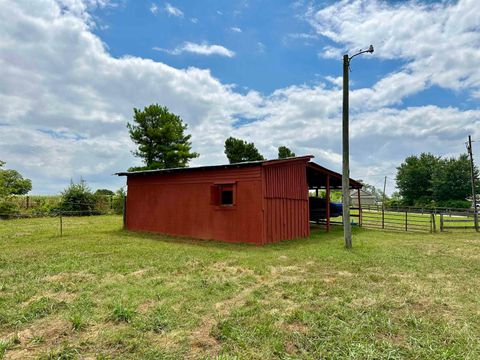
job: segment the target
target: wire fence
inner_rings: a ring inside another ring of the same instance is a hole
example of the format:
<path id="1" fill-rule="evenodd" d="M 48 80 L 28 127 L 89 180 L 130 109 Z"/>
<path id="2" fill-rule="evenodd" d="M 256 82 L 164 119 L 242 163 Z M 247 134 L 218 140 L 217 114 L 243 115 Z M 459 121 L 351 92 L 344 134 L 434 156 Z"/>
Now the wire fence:
<path id="1" fill-rule="evenodd" d="M 361 208 L 355 207 L 350 208 L 353 224 L 370 229 L 377 229 L 387 231 L 429 232 L 474 231 L 478 231 L 478 214 L 472 209 L 462 209 L 440 208 L 432 209 L 408 207 L 384 207 L 376 205 L 368 205 Z M 118 198 L 107 196 L 97 198 L 95 203 L 83 203 L 73 202 L 69 204 L 76 207 L 88 207 L 84 210 L 65 210 L 58 207 L 59 205 L 48 207 L 46 212 L 44 207 L 26 206 L 17 211 L 0 211 L 0 227 L 4 221 L 12 221 L 25 219 L 31 220 L 19 222 L 20 232 L 48 232 L 53 234 L 64 235 L 66 227 L 70 230 L 80 226 L 90 217 L 101 215 L 114 214 L 122 215 L 125 224 L 125 211 L 126 197 Z M 341 217 L 339 221 L 332 221 L 331 224 L 341 225 Z M 79 216 L 84 219 L 78 220 Z"/>
<path id="2" fill-rule="evenodd" d="M 19 230 L 14 234 L 46 233 L 53 235 L 64 235 L 66 229 L 72 230 L 75 228 L 81 229 L 82 225 L 87 223 L 89 218 L 96 217 L 100 215 L 121 215 L 125 218 L 125 211 L 126 197 L 122 196 L 96 195 L 90 202 L 74 201 L 62 201 L 61 197 L 47 196 L 31 197 L 13 197 L 8 199 L 10 206 L 0 210 L 0 234 L 1 236 L 2 224 L 6 226 L 2 228 L 13 228 Z"/>
<path id="3" fill-rule="evenodd" d="M 117 219 L 112 220 L 111 217 L 120 218 L 122 215 L 109 215 L 105 214 L 97 215 L 89 215 L 82 212 L 65 212 L 43 217 L 13 214 L 9 214 L 8 218 L 4 216 L 0 219 L 0 240 L 7 238 L 39 237 L 43 236 L 54 237 L 60 236 L 79 235 L 98 230 L 99 222 L 108 221 L 118 221 Z"/>

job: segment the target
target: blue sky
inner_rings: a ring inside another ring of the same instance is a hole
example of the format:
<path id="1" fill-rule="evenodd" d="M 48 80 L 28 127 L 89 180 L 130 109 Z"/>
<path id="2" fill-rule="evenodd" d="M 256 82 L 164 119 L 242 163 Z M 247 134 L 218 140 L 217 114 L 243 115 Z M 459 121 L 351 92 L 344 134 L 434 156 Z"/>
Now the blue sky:
<path id="1" fill-rule="evenodd" d="M 326 76 L 337 77 L 343 75 L 340 59 L 321 59 L 318 52 L 325 46 L 334 44 L 328 38 L 318 36 L 304 18 L 307 6 L 300 3 L 296 5 L 290 1 L 271 1 L 241 1 L 237 2 L 211 1 L 200 2 L 182 1 L 171 2 L 129 1 L 116 8 L 99 8 L 93 12 L 100 26 L 95 29 L 95 33 L 107 44 L 111 54 L 118 57 L 129 55 L 149 58 L 180 68 L 192 66 L 210 69 L 213 75 L 225 83 L 238 85 L 238 91 L 254 89 L 264 94 L 268 94 L 279 88 L 301 84 L 315 84 Z M 352 66 L 355 70 L 355 82 L 352 86 L 367 86 L 375 82 L 380 76 L 402 65 L 402 61 L 382 61 L 372 57 L 368 60 L 358 59 Z M 235 52 L 235 57 L 229 58 L 185 53 L 179 56 L 156 50 L 153 48 L 173 49 L 184 42 L 219 44 Z M 184 14 L 176 17 L 165 10 L 166 3 L 179 10 Z M 152 13 L 152 6 L 156 6 L 158 10 Z"/>
<path id="2" fill-rule="evenodd" d="M 266 157 L 275 158 L 277 146 L 288 145 L 298 154 L 314 154 L 317 162 L 338 171 L 341 166 L 341 96 L 342 54 L 355 52 L 373 43 L 376 53 L 355 58 L 351 66 L 351 112 L 352 176 L 380 187 L 384 175 L 388 176 L 388 192 L 394 191 L 395 169 L 406 156 L 426 151 L 443 156 L 455 156 L 464 151 L 464 142 L 468 133 L 479 139 L 480 61 L 479 1 L 470 0 L 450 1 L 392 1 L 370 0 L 316 1 L 144 1 L 122 0 L 32 0 L 0 3 L 0 75 L 3 80 L 0 89 L 0 154 L 9 167 L 18 169 L 33 180 L 34 193 L 58 193 L 72 179 L 85 178 L 94 189 L 100 187 L 119 188 L 124 182 L 110 175 L 140 163 L 130 152 L 134 149 L 124 125 L 132 118 L 132 107 L 142 107 L 156 102 L 167 106 L 189 125 L 194 150 L 202 154 L 191 165 L 224 163 L 223 142 L 227 136 L 236 136 L 254 142 Z"/>

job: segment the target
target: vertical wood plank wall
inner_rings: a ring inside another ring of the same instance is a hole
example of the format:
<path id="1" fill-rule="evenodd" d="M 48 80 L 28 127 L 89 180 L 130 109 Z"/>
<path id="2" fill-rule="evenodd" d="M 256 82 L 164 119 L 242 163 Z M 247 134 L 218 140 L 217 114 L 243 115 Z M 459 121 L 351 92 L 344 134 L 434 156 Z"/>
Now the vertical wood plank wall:
<path id="1" fill-rule="evenodd" d="M 265 199 L 265 203 L 264 218 L 266 230 L 266 243 L 309 236 L 309 219 L 308 196 L 308 188 L 306 174 L 306 161 L 299 161 L 288 164 L 265 166 L 264 171 L 265 189 L 264 187 Z"/>

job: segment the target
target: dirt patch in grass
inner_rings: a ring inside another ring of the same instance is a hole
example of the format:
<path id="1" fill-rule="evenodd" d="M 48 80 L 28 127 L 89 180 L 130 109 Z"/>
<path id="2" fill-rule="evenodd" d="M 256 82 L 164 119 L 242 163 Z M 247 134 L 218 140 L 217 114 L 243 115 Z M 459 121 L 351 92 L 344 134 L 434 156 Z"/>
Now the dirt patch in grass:
<path id="1" fill-rule="evenodd" d="M 219 319 L 225 318 L 235 309 L 243 306 L 251 293 L 266 283 L 266 279 L 259 279 L 257 282 L 250 286 L 245 288 L 234 296 L 226 300 L 219 302 L 214 305 L 216 312 L 216 316 L 209 314 L 202 318 L 200 325 L 195 329 L 192 332 L 190 336 L 190 343 L 192 350 L 195 354 L 202 354 L 215 355 L 220 348 L 220 344 L 216 338 L 212 336 L 212 330 L 218 323 Z"/>
<path id="2" fill-rule="evenodd" d="M 37 358 L 40 354 L 53 347 L 61 343 L 70 336 L 72 332 L 70 323 L 65 320 L 57 318 L 50 318 L 41 320 L 34 323 L 30 326 L 22 330 L 10 333 L 6 337 L 5 341 L 10 341 L 15 344 L 11 349 L 6 351 L 5 359 L 32 359 Z"/>
<path id="3" fill-rule="evenodd" d="M 93 279 L 95 275 L 87 272 L 81 271 L 79 272 L 69 272 L 61 273 L 53 275 L 49 275 L 43 278 L 45 281 L 53 283 L 63 282 L 74 281 L 74 282 L 79 281 L 85 281 Z"/>
<path id="4" fill-rule="evenodd" d="M 296 321 L 292 323 L 285 323 L 283 322 L 279 324 L 279 328 L 283 329 L 289 333 L 298 333 L 303 334 L 308 332 L 309 328 L 307 325 L 301 323 L 301 322 Z"/>
<path id="5" fill-rule="evenodd" d="M 76 294 L 71 293 L 62 291 L 58 292 L 53 292 L 49 291 L 44 293 L 36 295 L 32 297 L 26 301 L 22 303 L 22 306 L 27 306 L 34 302 L 39 300 L 43 298 L 49 298 L 56 301 L 68 303 L 72 302 L 75 298 Z"/>
<path id="6" fill-rule="evenodd" d="M 151 270 L 153 270 L 150 268 L 146 268 L 144 269 L 140 269 L 136 271 L 129 273 L 128 275 L 136 277 L 142 277 Z"/>
<path id="7" fill-rule="evenodd" d="M 148 300 L 148 301 L 143 303 L 139 305 L 137 309 L 138 313 L 143 314 L 145 314 L 151 309 L 158 304 L 156 301 L 152 300 Z"/>
<path id="8" fill-rule="evenodd" d="M 228 265 L 230 264 L 223 262 L 218 262 L 214 264 L 213 263 L 212 269 L 216 271 L 226 273 L 230 275 L 254 275 L 254 274 L 253 270 L 244 267 Z"/>
<path id="9" fill-rule="evenodd" d="M 270 272 L 273 276 L 281 274 L 289 274 L 293 273 L 298 274 L 303 273 L 306 271 L 298 266 L 270 266 L 269 268 Z"/>

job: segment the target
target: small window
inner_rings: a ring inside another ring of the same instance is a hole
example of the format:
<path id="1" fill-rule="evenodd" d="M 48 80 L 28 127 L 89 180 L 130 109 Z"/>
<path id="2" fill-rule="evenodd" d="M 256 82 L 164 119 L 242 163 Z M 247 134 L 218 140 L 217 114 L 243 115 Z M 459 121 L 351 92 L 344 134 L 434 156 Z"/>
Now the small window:
<path id="1" fill-rule="evenodd" d="M 233 205 L 233 190 L 223 189 L 221 191 L 221 205 Z"/>
<path id="2" fill-rule="evenodd" d="M 211 205 L 218 206 L 235 206 L 235 184 L 217 184 L 212 186 L 211 187 Z"/>

